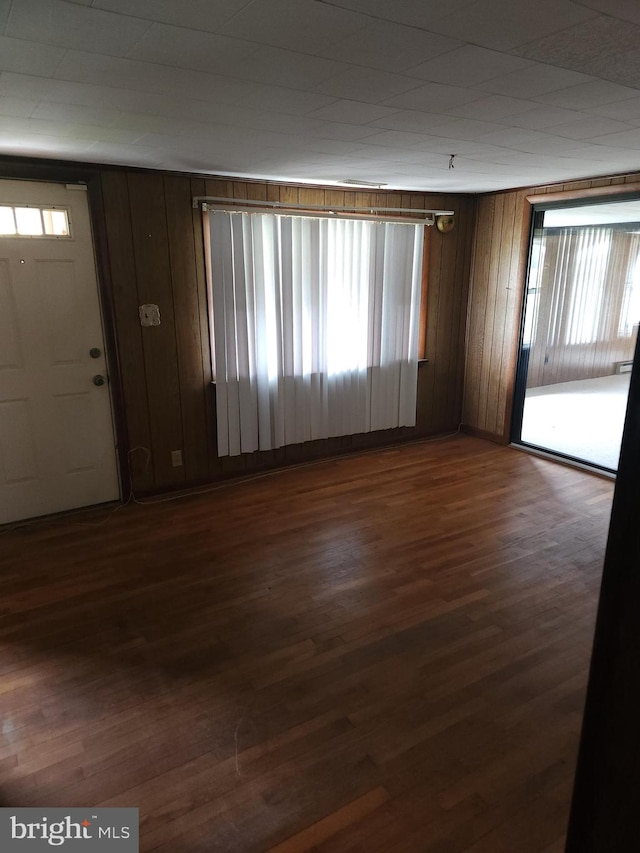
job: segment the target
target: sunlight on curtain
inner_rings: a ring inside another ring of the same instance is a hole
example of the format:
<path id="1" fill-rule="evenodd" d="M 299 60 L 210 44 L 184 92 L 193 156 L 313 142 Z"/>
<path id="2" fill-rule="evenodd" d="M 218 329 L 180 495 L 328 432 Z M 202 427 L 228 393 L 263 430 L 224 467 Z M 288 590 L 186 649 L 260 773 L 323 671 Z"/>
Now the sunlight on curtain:
<path id="1" fill-rule="evenodd" d="M 612 230 L 605 227 L 583 228 L 579 233 L 570 233 L 563 238 L 572 244 L 572 273 L 568 281 L 570 292 L 565 340 L 566 345 L 587 344 L 597 340 L 612 240 Z"/>
<path id="2" fill-rule="evenodd" d="M 618 335 L 629 337 L 633 334 L 634 327 L 640 323 L 640 235 L 635 233 L 628 236 L 631 242 L 622 308 L 620 314 L 618 329 Z"/>
<path id="3" fill-rule="evenodd" d="M 415 424 L 423 226 L 358 220 L 319 218 L 243 212 L 212 211 L 208 214 L 210 233 L 209 283 L 213 317 L 212 342 L 215 366 L 218 440 L 219 456 L 277 448 L 287 444 Z"/>

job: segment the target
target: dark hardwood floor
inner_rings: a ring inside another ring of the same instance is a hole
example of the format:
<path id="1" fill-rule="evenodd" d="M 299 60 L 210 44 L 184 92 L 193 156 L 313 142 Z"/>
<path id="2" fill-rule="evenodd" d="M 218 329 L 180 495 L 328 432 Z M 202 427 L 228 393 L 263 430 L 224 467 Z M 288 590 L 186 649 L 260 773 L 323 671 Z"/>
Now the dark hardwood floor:
<path id="1" fill-rule="evenodd" d="M 613 485 L 607 480 L 475 438 L 459 437 L 332 460 L 228 485 L 208 494 L 45 521 L 0 535 L 1 800 L 4 806 L 132 806 L 140 808 L 141 850 L 167 853 L 285 851 L 460 853 L 561 853 L 566 826 Z"/>

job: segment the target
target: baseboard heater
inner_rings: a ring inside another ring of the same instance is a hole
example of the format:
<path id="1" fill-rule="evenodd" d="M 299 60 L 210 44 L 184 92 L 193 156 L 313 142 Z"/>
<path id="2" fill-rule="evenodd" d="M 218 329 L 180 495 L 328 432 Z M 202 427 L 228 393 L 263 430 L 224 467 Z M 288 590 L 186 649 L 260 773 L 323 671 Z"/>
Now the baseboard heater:
<path id="1" fill-rule="evenodd" d="M 620 374 L 629 373 L 632 371 L 633 361 L 631 360 L 622 361 L 614 362 L 614 370 L 615 374 Z"/>

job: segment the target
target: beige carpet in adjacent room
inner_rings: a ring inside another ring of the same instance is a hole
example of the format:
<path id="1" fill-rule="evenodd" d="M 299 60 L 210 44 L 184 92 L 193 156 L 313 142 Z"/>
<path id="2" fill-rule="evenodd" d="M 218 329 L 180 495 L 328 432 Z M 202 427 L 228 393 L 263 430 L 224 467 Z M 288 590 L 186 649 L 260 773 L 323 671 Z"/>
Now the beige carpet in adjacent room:
<path id="1" fill-rule="evenodd" d="M 575 381 L 527 389 L 521 438 L 523 442 L 571 456 L 599 466 L 615 470 L 617 467 L 627 402 L 630 374 L 623 374 L 592 379 Z"/>

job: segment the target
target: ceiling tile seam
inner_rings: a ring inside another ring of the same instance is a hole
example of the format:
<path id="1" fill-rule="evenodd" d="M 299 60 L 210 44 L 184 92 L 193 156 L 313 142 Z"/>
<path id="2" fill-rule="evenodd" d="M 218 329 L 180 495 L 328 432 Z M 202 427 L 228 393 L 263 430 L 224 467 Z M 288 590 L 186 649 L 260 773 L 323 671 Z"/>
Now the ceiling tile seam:
<path id="1" fill-rule="evenodd" d="M 14 4 L 18 0 L 10 0 L 9 9 L 7 15 L 6 20 L 2 29 L 2 35 L 5 36 L 13 10 Z"/>
<path id="2" fill-rule="evenodd" d="M 155 23 L 161 23 L 140 15 L 132 15 L 113 12 L 112 14 L 123 19 L 132 18 L 145 21 L 150 25 L 146 29 L 124 55 L 119 54 L 103 53 L 99 51 L 92 51 L 97 55 L 125 59 L 134 62 L 141 62 L 151 66 L 155 65 L 167 68 L 173 68 L 178 70 L 195 71 L 206 74 L 215 72 L 209 72 L 170 63 L 160 62 L 153 62 L 148 60 L 135 58 L 129 55 L 149 31 Z M 306 58 L 324 59 L 316 54 L 310 53 L 267 45 L 262 42 L 258 42 L 251 39 L 239 39 L 233 36 L 225 36 L 220 37 L 246 44 L 257 45 L 256 49 L 267 47 L 271 47 Z M 403 94 L 408 93 L 421 86 L 430 83 L 435 83 L 439 85 L 451 85 L 432 81 L 427 78 L 416 78 L 411 76 L 411 69 L 406 69 L 403 73 L 380 71 L 383 73 L 396 74 L 396 76 L 405 77 L 417 81 L 415 87 L 404 90 Z M 469 45 L 493 52 L 499 55 L 513 55 L 517 57 L 513 52 L 516 48 L 507 52 L 484 47 L 473 42 L 465 42 L 461 41 L 460 45 L 452 48 L 439 55 L 438 59 L 444 59 L 447 55 L 463 46 Z M 290 90 L 302 92 L 315 91 L 317 87 L 346 72 L 342 70 L 331 74 L 322 79 L 313 89 L 301 89 L 296 87 L 283 84 L 264 84 L 267 85 L 273 85 Z M 190 27 L 174 24 L 168 24 L 165 26 L 170 26 L 200 34 L 215 34 L 215 31 L 205 31 Z M 375 69 L 368 65 L 351 61 L 341 61 L 341 63 L 355 69 L 361 68 L 377 71 L 381 69 Z M 563 70 L 572 70 L 563 66 L 530 60 L 531 65 L 538 64 L 536 65 L 552 68 L 557 68 Z M 484 80 L 480 83 L 462 87 L 465 88 L 477 89 L 478 87 L 504 75 L 496 74 L 495 76 Z M 56 79 L 65 79 L 63 78 L 55 78 L 58 69 L 68 52 L 75 49 L 66 47 L 68 48 L 63 48 L 66 52 L 58 63 L 52 76 Z M 418 27 L 412 25 L 400 24 L 400 26 L 407 26 L 418 31 L 428 33 L 432 35 L 438 35 L 437 33 Z M 343 7 L 325 0 L 313 0 L 316 2 L 336 8 L 343 9 Z M 244 82 L 259 82 L 257 81 L 251 81 L 243 77 L 237 77 L 228 73 L 227 77 Z M 30 38 L 29 43 L 40 44 L 47 46 L 52 46 L 47 42 L 38 41 Z M 386 19 L 364 13 L 359 13 L 369 17 L 374 18 L 377 20 L 388 21 Z M 252 1 L 244 6 L 234 14 L 233 18 L 254 1 Z M 5 27 L 9 25 L 9 15 Z M 12 9 L 15 0 L 12 0 L 11 7 Z M 69 3 L 71 0 L 63 0 L 61 1 Z M 594 77 L 594 80 L 605 78 L 600 77 L 598 78 Z M 389 23 L 398 23 L 390 20 L 389 19 Z M 422 63 L 418 63 L 414 68 L 419 66 Z M 607 82 L 616 82 L 615 79 Z M 476 0 L 471 0 L 472 4 Z M 564 30 L 559 30 L 556 32 L 561 32 Z M 562 91 L 560 89 L 552 91 Z M 526 44 L 533 43 L 528 41 Z M 372 103 L 370 102 L 360 102 L 363 103 Z M 98 8 L 92 6 L 89 8 Z M 326 60 L 330 62 L 335 60 Z"/>
<path id="3" fill-rule="evenodd" d="M 526 46 L 534 44 L 540 40 L 540 38 L 536 38 L 516 45 L 505 52 L 510 55 L 518 56 L 515 51 L 519 50 Z M 589 8 L 594 14 L 580 23 L 584 25 L 587 21 L 592 22 L 601 17 L 611 17 L 615 19 L 615 16 L 605 15 L 603 13 L 594 10 L 589 7 L 583 6 L 583 8 Z M 555 36 L 573 29 L 578 26 L 575 22 L 565 27 L 555 30 L 552 35 Z M 572 0 L 572 2 L 576 3 L 576 0 Z"/>
<path id="4" fill-rule="evenodd" d="M 54 79 L 57 72 L 63 62 L 67 56 L 68 52 L 68 49 L 64 49 L 64 51 L 62 55 L 58 61 L 53 71 L 49 77 L 44 79 Z M 33 75 L 39 77 L 43 75 Z"/>
<path id="5" fill-rule="evenodd" d="M 129 52 L 122 56 L 115 56 L 116 59 L 124 59 L 131 62 L 141 63 L 151 66 L 155 66 L 183 71 L 220 76 L 246 83 L 258 85 L 275 86 L 292 91 L 306 93 L 315 90 L 307 88 L 299 88 L 281 83 L 267 83 L 242 77 L 238 77 L 231 73 L 216 71 L 208 71 L 198 68 L 179 65 L 169 62 L 160 62 L 128 56 Z M 233 39 L 239 41 L 256 46 L 256 52 L 247 54 L 246 58 L 250 59 L 261 48 L 273 46 L 244 39 Z M 283 48 L 274 48 L 301 57 L 315 59 L 323 59 L 313 54 L 308 54 Z M 313 85 L 321 85 L 336 76 L 346 73 L 345 68 L 337 72 L 332 71 L 318 83 Z M 369 66 L 362 66 L 349 62 L 334 60 L 325 60 L 329 62 L 338 62 L 351 68 L 369 68 Z M 112 54 L 101 54 L 97 51 L 93 51 L 96 55 L 113 56 Z M 225 35 L 224 38 L 232 38 Z M 136 46 L 134 44 L 130 50 Z"/>
<path id="6" fill-rule="evenodd" d="M 327 94 L 317 90 L 318 87 L 329 81 L 346 73 L 344 70 L 331 74 L 322 81 L 310 88 L 299 88 L 292 84 L 288 85 L 283 83 L 261 83 L 257 81 L 235 76 L 234 74 L 221 74 L 217 72 L 203 71 L 199 69 L 187 68 L 169 63 L 160 63 L 142 59 L 136 59 L 126 56 L 114 56 L 110 54 L 100 54 L 96 51 L 92 55 L 108 56 L 117 60 L 122 59 L 128 62 L 138 63 L 153 67 L 166 68 L 206 75 L 213 77 L 221 77 L 248 85 L 258 85 L 305 94 Z M 406 94 L 425 85 L 428 81 L 402 75 L 393 75 L 391 76 L 405 77 L 416 84 L 404 90 L 399 94 Z M 356 98 L 346 98 L 365 105 L 377 104 L 380 102 L 361 101 Z M 334 99 L 333 103 L 341 100 L 345 100 L 344 96 L 335 96 L 328 93 L 326 96 Z M 67 48 L 65 54 L 84 53 L 87 51 L 77 51 L 73 48 Z M 52 79 L 69 82 L 80 82 L 61 77 L 53 77 Z M 107 83 L 86 85 L 96 85 L 119 89 L 123 87 L 111 86 Z M 204 103 L 211 103 L 192 94 L 191 99 L 200 100 Z M 359 68 L 364 67 L 345 63 L 352 68 Z M 24 75 L 38 78 L 43 75 Z M 313 106 L 310 111 L 317 109 Z M 376 72 L 378 69 L 369 69 Z M 137 91 L 146 91 L 144 88 Z M 305 54 L 299 54 L 303 56 L 310 56 Z M 380 72 L 386 74 L 392 72 Z M 42 43 L 33 41 L 32 43 Z"/>
<path id="7" fill-rule="evenodd" d="M 513 97 L 531 101 L 532 96 L 508 95 L 504 95 L 480 88 L 495 80 L 525 71 L 532 71 L 532 65 L 562 71 L 573 71 L 573 69 L 551 63 L 535 60 L 531 60 L 531 64 L 513 72 L 504 73 L 500 73 L 490 78 L 484 79 L 477 83 L 470 84 L 465 87 L 483 92 L 489 95 L 494 95 L 500 97 Z M 590 76 L 593 80 L 585 82 L 596 82 L 602 78 L 585 74 L 585 76 Z M 500 51 L 495 51 L 504 55 L 511 55 Z M 559 89 L 550 91 L 561 91 Z M 575 72 L 579 74 L 585 72 Z M 571 84 L 575 86 L 581 84 Z M 548 92 L 543 94 L 549 94 Z"/>
<path id="8" fill-rule="evenodd" d="M 124 54 L 123 58 L 127 58 L 127 55 L 139 45 L 141 40 L 148 34 L 154 25 L 154 22 L 149 22 L 149 24 L 145 30 L 139 36 L 134 43 L 130 45 L 128 50 L 126 54 Z M 146 20 L 144 19 L 138 19 L 141 20 Z"/>
<path id="9" fill-rule="evenodd" d="M 535 39 L 521 43 L 508 50 L 497 50 L 494 48 L 489 48 L 485 45 L 453 36 L 448 36 L 433 30 L 413 24 L 401 23 L 395 20 L 375 15 L 365 12 L 357 12 L 360 14 L 370 17 L 375 20 L 399 26 L 403 26 L 421 32 L 427 33 L 436 37 L 438 36 L 451 39 L 460 42 L 457 48 L 451 48 L 452 51 L 464 46 L 473 46 L 485 50 L 490 50 L 496 53 L 504 55 L 512 55 L 518 58 L 522 58 L 513 52 L 540 39 Z M 320 3 L 337 9 L 344 10 L 343 6 L 330 0 L 314 0 L 314 2 Z M 604 16 L 600 12 L 590 9 L 592 16 L 584 20 L 592 20 Z M 459 7 L 457 11 L 462 12 L 469 6 L 474 5 L 479 0 L 470 0 L 464 6 Z M 577 25 L 573 23 L 563 28 L 554 31 L 554 35 L 571 29 Z M 446 12 L 445 14 L 433 19 L 433 24 L 449 16 L 451 12 Z M 563 68 L 563 66 L 549 66 L 552 67 L 558 67 Z"/>
<path id="10" fill-rule="evenodd" d="M 600 78 L 594 78 L 594 80 L 584 83 L 574 84 L 570 86 L 537 95 L 531 96 L 527 99 L 538 105 L 547 106 L 555 106 L 545 99 L 553 96 L 560 95 L 578 87 L 591 85 L 603 82 L 618 86 L 622 88 L 633 89 L 640 93 L 640 84 L 637 86 L 624 85 L 610 81 L 605 81 Z M 591 105 L 591 109 L 595 106 L 607 106 L 629 100 L 636 99 L 636 95 L 630 96 L 627 93 L 623 96 L 616 95 L 602 104 Z"/>
<path id="11" fill-rule="evenodd" d="M 618 78 L 606 76 L 612 72 L 604 71 L 599 71 L 597 75 L 598 76 L 588 75 L 593 77 L 594 81 L 607 82 L 618 86 L 622 86 L 626 88 L 632 88 L 640 91 L 640 82 L 637 86 L 631 83 L 621 83 Z M 566 70 L 577 70 L 569 66 L 556 66 Z M 615 56 L 616 52 L 614 50 L 610 56 Z M 588 73 L 586 72 L 576 72 L 579 73 Z M 548 95 L 553 93 L 544 93 Z M 581 83 L 576 85 L 582 85 Z M 560 89 L 555 91 L 561 91 Z"/>
<path id="12" fill-rule="evenodd" d="M 22 72 L 14 72 L 0 71 L 0 76 L 10 74 L 21 77 L 26 77 L 36 80 L 49 80 L 60 83 L 67 83 L 78 86 L 85 86 L 91 88 L 109 89 L 118 92 L 131 91 L 108 83 L 86 83 L 81 81 L 69 80 L 63 77 L 45 77 L 41 75 L 29 74 Z M 236 103 L 232 100 L 219 102 L 212 105 L 211 101 L 205 99 L 197 93 L 189 94 L 189 99 L 205 106 L 217 106 Z M 65 103 L 83 105 L 81 102 L 61 100 L 48 98 L 45 103 Z M 304 93 L 309 90 L 297 90 L 286 87 L 269 84 L 264 84 L 274 88 L 281 88 L 286 90 Z M 157 95 L 157 91 L 144 89 L 136 89 L 137 93 Z M 345 99 L 333 96 L 326 96 L 334 99 L 326 106 L 331 106 Z M 347 99 L 369 107 L 373 105 L 369 102 L 361 102 L 354 99 Z M 233 78 L 249 85 L 259 85 L 239 78 Z M 256 110 L 270 115 L 274 114 L 272 110 Z M 308 113 L 297 113 L 293 116 L 299 115 L 304 118 Z M 144 113 L 151 115 L 163 115 L 160 113 Z M 318 108 L 314 106 L 309 112 L 314 112 Z M 290 116 L 292 114 L 283 112 L 282 115 Z M 337 122 L 337 124 L 344 124 L 344 122 Z M 205 74 L 208 72 L 195 72 Z M 174 66 L 161 66 L 165 67 L 176 67 Z"/>
<path id="13" fill-rule="evenodd" d="M 224 26 L 255 0 L 250 0 L 229 18 L 222 21 L 216 30 L 203 30 L 181 24 L 176 24 L 159 21 L 142 14 L 126 13 L 105 9 L 92 3 L 88 7 L 82 3 L 74 3 L 73 0 L 57 0 L 68 5 L 79 6 L 118 17 L 122 19 L 130 19 L 144 21 L 152 25 L 156 23 L 181 29 L 190 30 L 197 33 L 217 34 L 220 28 Z M 12 6 L 20 0 L 11 0 Z M 223 36 L 226 38 L 235 38 L 230 36 Z"/>
<path id="14" fill-rule="evenodd" d="M 606 11 L 599 9 L 598 8 L 597 13 L 600 17 L 604 17 L 609 18 L 616 21 L 624 23 L 637 23 L 630 19 L 624 18 Z M 574 4 L 586 9 L 593 11 L 597 11 L 590 6 L 582 0 L 571 0 Z"/>
<path id="15" fill-rule="evenodd" d="M 373 14 L 369 12 L 364 12 L 359 10 L 358 13 L 370 18 L 375 21 L 406 27 L 415 31 L 427 33 L 431 35 L 447 38 L 461 42 L 460 46 L 464 45 L 465 41 L 454 37 L 446 36 L 415 24 L 403 23 L 396 20 Z M 314 0 L 316 3 L 338 9 L 345 12 L 345 7 L 337 3 L 330 0 Z M 448 11 L 432 20 L 435 22 L 449 16 L 450 12 Z M 477 0 L 469 0 L 461 9 L 462 10 L 468 6 L 476 4 Z"/>
<path id="16" fill-rule="evenodd" d="M 250 6 L 256 1 L 254 0 L 248 0 L 228 18 L 225 19 L 220 25 L 218 29 L 213 32 L 218 32 L 222 27 L 226 26 L 230 23 L 242 12 Z M 196 31 L 200 32 L 199 30 Z"/>

